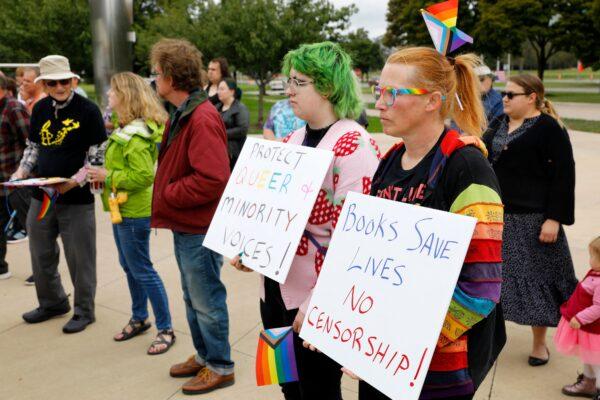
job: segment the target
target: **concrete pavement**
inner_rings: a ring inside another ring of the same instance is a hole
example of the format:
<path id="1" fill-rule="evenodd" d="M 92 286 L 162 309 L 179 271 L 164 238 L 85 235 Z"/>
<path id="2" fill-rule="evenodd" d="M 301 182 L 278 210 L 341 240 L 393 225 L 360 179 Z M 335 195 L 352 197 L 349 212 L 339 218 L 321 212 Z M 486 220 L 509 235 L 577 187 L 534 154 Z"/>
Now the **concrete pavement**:
<path id="1" fill-rule="evenodd" d="M 151 256 L 166 285 L 178 341 L 167 354 L 156 356 L 146 356 L 146 350 L 155 334 L 154 329 L 129 341 L 116 343 L 111 338 L 128 321 L 130 302 L 125 276 L 119 265 L 108 215 L 97 207 L 98 238 L 98 265 L 97 322 L 80 334 L 64 335 L 60 329 L 69 317 L 57 318 L 41 324 L 27 326 L 21 318 L 21 314 L 37 306 L 34 288 L 24 286 L 23 281 L 30 273 L 28 243 L 9 245 L 7 259 L 14 277 L 0 283 L 0 400 L 66 399 L 101 400 L 169 400 L 190 398 L 181 394 L 180 387 L 184 380 L 171 379 L 167 374 L 171 364 L 182 361 L 194 352 L 188 329 L 170 233 L 163 230 L 151 234 Z M 578 360 L 558 355 L 550 343 L 551 361 L 545 367 L 531 368 L 526 363 L 530 342 L 530 329 L 508 323 L 509 341 L 498 362 L 476 395 L 476 400 L 565 399 L 560 393 L 561 385 L 572 382 L 581 367 Z M 244 274 L 224 266 L 223 278 L 227 286 L 231 325 L 230 336 L 236 368 L 236 385 L 197 398 L 202 399 L 260 400 L 282 399 L 277 387 L 256 387 L 254 379 L 254 361 L 260 322 L 258 307 L 258 275 Z M 578 276 L 582 276 L 587 269 L 587 244 L 592 237 L 600 234 L 600 164 L 598 160 L 600 149 L 600 135 L 580 132 L 571 132 L 577 165 L 576 225 L 566 228 Z M 344 399 L 357 399 L 356 383 L 344 378 Z M 66 264 L 61 259 L 60 270 L 65 288 L 72 291 Z M 375 136 L 384 149 L 392 144 L 391 138 L 381 135 Z"/>

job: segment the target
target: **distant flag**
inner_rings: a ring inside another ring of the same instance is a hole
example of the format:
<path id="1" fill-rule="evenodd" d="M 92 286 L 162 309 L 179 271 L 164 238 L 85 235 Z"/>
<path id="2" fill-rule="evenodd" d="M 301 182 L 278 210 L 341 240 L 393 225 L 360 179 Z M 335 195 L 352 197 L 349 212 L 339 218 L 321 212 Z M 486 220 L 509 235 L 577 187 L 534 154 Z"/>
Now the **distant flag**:
<path id="1" fill-rule="evenodd" d="M 578 72 L 583 72 L 584 70 L 584 66 L 581 60 L 578 60 L 577 64 L 577 68 Z"/>
<path id="2" fill-rule="evenodd" d="M 458 0 L 450 0 L 438 3 L 421 10 L 422 15 L 424 19 L 435 47 L 438 52 L 444 55 L 452 52 L 467 43 L 473 43 L 473 38 L 457 28 L 456 26 L 458 14 Z"/>
<path id="3" fill-rule="evenodd" d="M 277 384 L 298 381 L 298 375 L 294 348 L 292 327 L 283 327 L 264 330 L 260 333 L 257 351 L 256 364 L 256 380 L 258 386 Z"/>

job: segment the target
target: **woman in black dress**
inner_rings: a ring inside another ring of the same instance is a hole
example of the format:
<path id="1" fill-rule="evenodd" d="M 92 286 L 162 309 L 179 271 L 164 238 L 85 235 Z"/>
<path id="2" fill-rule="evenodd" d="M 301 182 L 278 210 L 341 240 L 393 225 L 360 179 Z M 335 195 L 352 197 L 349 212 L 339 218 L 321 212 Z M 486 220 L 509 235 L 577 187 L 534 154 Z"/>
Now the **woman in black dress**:
<path id="1" fill-rule="evenodd" d="M 530 366 L 539 366 L 548 363 L 549 353 L 546 344 L 546 327 L 557 326 L 560 319 L 559 306 L 567 300 L 577 284 L 566 236 L 562 228 L 563 224 L 570 225 L 574 223 L 574 202 L 575 168 L 572 148 L 568 134 L 550 102 L 546 99 L 542 81 L 531 75 L 521 75 L 510 78 L 505 89 L 502 93 L 505 115 L 492 122 L 483 138 L 489 151 L 489 158 L 499 180 L 505 211 L 505 223 L 502 254 L 504 259 L 502 294 L 501 299 L 506 319 L 524 325 L 532 326 L 533 344 L 529 359 Z"/>

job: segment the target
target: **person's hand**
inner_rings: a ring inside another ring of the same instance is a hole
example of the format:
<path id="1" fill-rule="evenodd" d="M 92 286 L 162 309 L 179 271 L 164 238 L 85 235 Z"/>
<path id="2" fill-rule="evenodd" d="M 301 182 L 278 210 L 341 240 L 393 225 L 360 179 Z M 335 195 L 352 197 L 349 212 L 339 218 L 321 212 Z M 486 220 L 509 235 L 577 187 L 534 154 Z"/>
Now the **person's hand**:
<path id="1" fill-rule="evenodd" d="M 293 323 L 293 330 L 297 333 L 299 333 L 302 326 L 304 320 L 305 314 L 299 310 L 300 311 L 298 311 Z"/>
<path id="2" fill-rule="evenodd" d="M 20 180 L 25 179 L 28 177 L 28 173 L 20 167 L 11 175 L 10 181 L 11 180 Z"/>
<path id="3" fill-rule="evenodd" d="M 560 223 L 557 221 L 551 219 L 547 219 L 542 225 L 539 237 L 540 242 L 545 243 L 555 243 L 557 240 L 560 227 Z"/>
<path id="4" fill-rule="evenodd" d="M 76 187 L 79 186 L 77 182 L 73 179 L 69 179 L 68 181 L 61 183 L 53 185 L 50 185 L 50 187 L 56 190 L 59 194 L 63 194 Z"/>
<path id="5" fill-rule="evenodd" d="M 579 321 L 574 317 L 570 320 L 569 324 L 571 328 L 576 329 L 580 329 L 581 327 L 581 325 Z"/>
<path id="6" fill-rule="evenodd" d="M 347 375 L 351 378 L 355 380 L 361 380 L 361 378 L 359 377 L 351 371 L 346 368 L 342 367 L 341 369 L 343 373 Z"/>
<path id="7" fill-rule="evenodd" d="M 322 353 L 321 352 L 320 350 L 319 350 L 314 346 L 310 343 L 306 341 L 303 341 L 303 347 L 308 349 L 314 352 Z"/>
<path id="8" fill-rule="evenodd" d="M 99 182 L 104 183 L 106 179 L 107 174 L 107 170 L 103 167 L 98 167 L 91 166 L 87 167 L 87 169 L 88 177 L 91 183 L 92 182 Z"/>
<path id="9" fill-rule="evenodd" d="M 230 260 L 230 265 L 237 269 L 238 270 L 244 272 L 252 272 L 253 270 L 243 265 L 243 264 L 239 255 L 238 255 L 234 257 L 234 258 Z"/>

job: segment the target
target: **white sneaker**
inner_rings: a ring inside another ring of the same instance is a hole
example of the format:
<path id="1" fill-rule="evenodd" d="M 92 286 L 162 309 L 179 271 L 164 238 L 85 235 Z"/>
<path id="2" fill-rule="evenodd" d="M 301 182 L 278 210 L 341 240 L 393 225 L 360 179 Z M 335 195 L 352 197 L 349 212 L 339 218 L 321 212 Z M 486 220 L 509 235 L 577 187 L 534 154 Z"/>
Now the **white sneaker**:
<path id="1" fill-rule="evenodd" d="M 0 280 L 4 280 L 9 279 L 12 275 L 13 274 L 9 271 L 6 272 L 1 274 L 0 275 Z"/>

